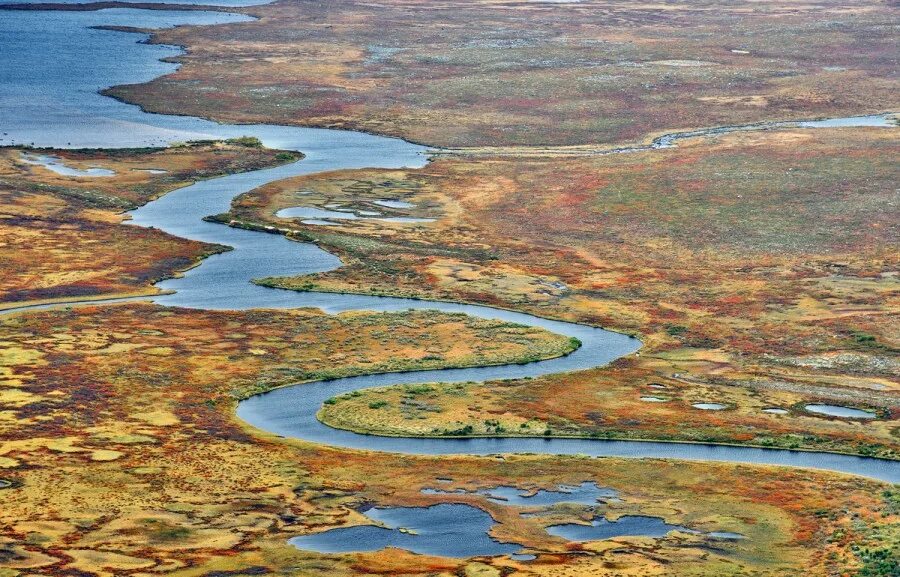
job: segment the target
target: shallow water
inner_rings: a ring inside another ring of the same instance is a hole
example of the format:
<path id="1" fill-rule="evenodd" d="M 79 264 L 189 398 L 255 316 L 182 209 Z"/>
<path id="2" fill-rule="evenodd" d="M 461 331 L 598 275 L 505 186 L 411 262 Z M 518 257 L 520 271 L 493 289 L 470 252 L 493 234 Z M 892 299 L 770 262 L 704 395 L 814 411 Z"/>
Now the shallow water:
<path id="1" fill-rule="evenodd" d="M 341 265 L 339 259 L 315 246 L 291 241 L 282 236 L 248 231 L 201 221 L 204 216 L 226 212 L 234 196 L 278 179 L 330 170 L 369 167 L 383 168 L 420 167 L 426 164 L 425 148 L 399 140 L 352 132 L 263 125 L 222 125 L 191 117 L 145 114 L 135 107 L 96 94 L 108 85 L 143 82 L 174 70 L 175 65 L 157 61 L 180 53 L 175 47 L 137 43 L 145 36 L 90 28 L 99 25 L 122 25 L 148 28 L 186 24 L 210 24 L 246 20 L 245 16 L 217 13 L 118 9 L 93 12 L 5 12 L 0 20 L 0 51 L 5 57 L 0 72 L 0 116 L 3 128 L 0 144 L 27 143 L 51 147 L 118 147 L 158 145 L 180 140 L 256 135 L 269 147 L 301 151 L 307 156 L 301 162 L 199 182 L 166 195 L 132 213 L 134 225 L 157 227 L 178 236 L 232 246 L 235 250 L 211 257 L 179 278 L 158 283 L 159 288 L 178 292 L 153 298 L 158 304 L 218 310 L 225 309 L 318 307 L 329 312 L 363 309 L 375 310 L 436 309 L 536 326 L 579 339 L 584 345 L 569 356 L 525 365 L 374 375 L 287 387 L 241 402 L 237 414 L 249 423 L 270 432 L 335 446 L 416 454 L 482 454 L 517 452 L 677 458 L 805 466 L 853 473 L 900 482 L 900 463 L 869 458 L 779 450 L 656 442 L 529 438 L 398 438 L 366 436 L 330 428 L 316 420 L 317 409 L 329 397 L 361 388 L 433 381 L 459 382 L 534 376 L 600 366 L 639 349 L 640 341 L 601 329 L 478 306 L 370 296 L 305 293 L 271 289 L 249 283 L 255 278 L 325 272 Z"/>
<path id="2" fill-rule="evenodd" d="M 59 157 L 50 155 L 30 154 L 22 154 L 22 161 L 29 164 L 42 166 L 60 175 L 78 177 L 107 177 L 116 175 L 115 171 L 97 167 L 93 167 L 86 169 L 79 169 L 66 165 L 64 161 Z"/>
<path id="3" fill-rule="evenodd" d="M 825 119 L 812 121 L 805 121 L 797 123 L 799 127 L 810 128 L 835 128 L 858 127 L 891 127 L 896 126 L 891 115 L 869 115 L 853 117 Z"/>
<path id="4" fill-rule="evenodd" d="M 677 145 L 678 141 L 696 137 L 709 136 L 739 132 L 749 132 L 782 128 L 836 128 L 871 127 L 892 128 L 896 127 L 892 114 L 882 114 L 804 121 L 765 122 L 743 125 L 725 126 L 667 134 L 657 138 L 647 147 L 639 147 L 622 149 L 627 152 L 634 150 L 650 148 L 656 149 L 671 147 Z"/>
<path id="5" fill-rule="evenodd" d="M 488 513 L 468 504 L 439 504 L 427 507 L 391 507 L 370 509 L 362 513 L 377 524 L 337 528 L 289 539 L 289 543 L 300 549 L 325 553 L 343 553 L 381 550 L 387 547 L 395 547 L 417 553 L 459 558 L 478 556 L 509 555 L 512 559 L 531 560 L 535 556 L 522 552 L 522 545 L 514 543 L 501 543 L 488 535 L 495 523 Z M 598 516 L 589 525 L 572 523 L 548 526 L 548 534 L 576 542 L 601 540 L 623 536 L 663 537 L 671 531 L 705 535 L 714 539 L 737 540 L 745 538 L 737 533 L 719 531 L 706 534 L 683 526 L 667 524 L 662 518 L 647 516 L 622 516 L 614 522 Z"/>
<path id="6" fill-rule="evenodd" d="M 510 506 L 537 507 L 545 507 L 563 503 L 579 504 L 592 506 L 603 500 L 617 498 L 618 492 L 611 488 L 603 487 L 591 482 L 585 482 L 577 486 L 560 486 L 553 490 L 542 489 L 532 492 L 509 486 L 499 486 L 494 488 L 476 491 L 478 494 L 487 496 L 489 501 Z M 449 491 L 434 489 L 423 489 L 422 494 L 467 494 L 465 490 Z"/>
<path id="7" fill-rule="evenodd" d="M 522 545 L 511 543 L 501 543 L 487 535 L 495 523 L 489 514 L 477 508 L 462 504 L 440 504 L 428 507 L 412 507 L 376 508 L 365 511 L 364 515 L 383 526 L 367 525 L 333 529 L 318 533 L 296 537 L 289 540 L 292 545 L 301 549 L 326 553 L 337 553 L 380 550 L 389 547 L 396 547 L 417 553 L 458 558 L 478 556 L 513 554 L 521 550 Z"/>
<path id="8" fill-rule="evenodd" d="M 302 206 L 283 208 L 276 212 L 276 216 L 280 218 L 302 218 L 323 219 L 328 218 L 335 219 L 354 220 L 359 218 L 355 213 L 321 209 L 316 207 Z"/>
<path id="9" fill-rule="evenodd" d="M 436 219 L 426 218 L 400 217 L 368 216 L 363 214 L 369 211 L 359 211 L 356 213 L 347 211 L 329 210 L 306 206 L 299 206 L 281 209 L 275 213 L 278 218 L 301 218 L 312 219 L 301 221 L 305 224 L 330 225 L 336 224 L 322 219 L 343 220 L 371 220 L 387 222 L 406 223 L 421 223 L 432 222 Z"/>
<path id="10" fill-rule="evenodd" d="M 695 403 L 690 406 L 698 409 L 705 410 L 711 410 L 715 411 L 719 410 L 723 410 L 727 408 L 727 405 L 722 404 L 718 403 Z"/>
<path id="11" fill-rule="evenodd" d="M 547 528 L 547 532 L 552 535 L 564 538 L 570 541 L 589 541 L 600 540 L 623 536 L 635 536 L 662 537 L 671 531 L 693 532 L 684 526 L 666 524 L 662 518 L 647 516 L 624 516 L 614 521 L 610 521 L 603 517 L 596 518 L 588 525 L 571 523 L 551 526 Z"/>
<path id="12" fill-rule="evenodd" d="M 398 200 L 384 199 L 372 201 L 376 205 L 392 208 L 402 209 L 407 208 L 411 208 L 415 207 L 415 204 L 403 201 Z"/>
<path id="13" fill-rule="evenodd" d="M 805 406 L 805 409 L 811 412 L 837 417 L 852 418 L 873 419 L 878 416 L 873 412 L 844 406 L 824 404 L 810 404 Z"/>

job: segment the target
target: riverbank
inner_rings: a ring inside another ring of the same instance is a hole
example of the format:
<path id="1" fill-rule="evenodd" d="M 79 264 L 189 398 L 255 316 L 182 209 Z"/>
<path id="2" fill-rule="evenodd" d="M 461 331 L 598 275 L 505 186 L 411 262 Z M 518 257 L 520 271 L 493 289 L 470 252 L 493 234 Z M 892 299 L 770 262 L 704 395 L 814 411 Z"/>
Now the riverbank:
<path id="1" fill-rule="evenodd" d="M 20 13 L 0 21 L 0 30 L 29 22 L 14 34 L 0 35 L 17 43 L 10 56 L 30 62 L 29 78 L 4 79 L 3 85 L 29 93 L 28 81 L 54 80 L 39 93 L 66 106 L 63 116 L 44 100 L 36 110 L 23 98 L 8 138 L 67 146 L 99 141 L 110 146 L 178 139 L 182 133 L 259 136 L 267 145 L 307 152 L 303 162 L 201 182 L 163 196 L 132 214 L 135 224 L 163 223 L 172 235 L 235 247 L 161 286 L 176 291 L 155 300 L 179 306 L 129 305 L 19 314 L 1 319 L 16 350 L 3 357 L 2 432 L 13 441 L 0 447 L 7 555 L 0 563 L 10 570 L 134 574 L 151 571 L 173 575 L 261 573 L 352 575 L 360 572 L 478 574 L 577 572 L 596 575 L 612 572 L 727 575 L 843 572 L 867 565 L 869 552 L 887 552 L 897 512 L 891 487 L 865 478 L 812 470 L 664 459 L 496 454 L 503 444 L 473 447 L 470 440 L 440 439 L 442 455 L 384 452 L 328 447 L 344 433 L 319 426 L 313 415 L 336 386 L 360 387 L 363 381 L 348 379 L 280 388 L 267 397 L 251 397 L 240 413 L 256 400 L 296 394 L 301 399 L 277 403 L 278 410 L 311 409 L 312 418 L 291 416 L 278 425 L 315 426 L 315 436 L 292 439 L 252 428 L 232 415 L 233 399 L 261 384 L 303 380 L 303 371 L 359 365 L 388 341 L 387 357 L 405 359 L 424 347 L 412 335 L 429 336 L 420 325 L 404 326 L 402 318 L 430 316 L 426 312 L 400 314 L 390 331 L 364 329 L 346 319 L 382 318 L 372 313 L 330 316 L 313 311 L 278 311 L 274 308 L 318 307 L 324 310 L 434 308 L 436 303 L 271 290 L 248 283 L 254 277 L 332 271 L 341 261 L 315 247 L 205 222 L 204 217 L 226 211 L 234 194 L 300 174 L 371 167 L 408 170 L 426 165 L 423 149 L 397 141 L 356 134 L 265 126 L 222 126 L 186 117 L 148 115 L 95 94 L 103 86 L 139 81 L 134 71 L 150 75 L 168 67 L 148 61 L 174 52 L 159 45 L 135 45 L 133 36 L 84 26 L 214 22 L 220 15 L 114 10 L 97 12 Z M 500 522 L 490 535 L 528 546 L 537 557 L 531 561 L 499 557 L 457 560 L 390 551 L 337 556 L 298 551 L 287 542 L 291 536 L 362 521 L 357 510 L 369 504 L 422 505 L 470 499 Z M 439 483 L 450 491 L 500 485 L 549 488 L 586 481 L 616 489 L 620 502 L 596 505 L 602 514 L 658 516 L 673 524 L 746 534 L 742 542 L 722 543 L 697 536 L 668 535 L 657 539 L 623 539 L 570 546 L 548 536 L 543 525 L 586 521 L 598 513 L 591 507 L 561 507 L 547 520 L 474 496 L 422 493 Z M 484 307 L 440 305 L 444 309 L 514 322 L 520 320 L 580 339 L 584 346 L 567 356 L 532 364 L 435 372 L 438 379 L 526 375 L 599 365 L 633 351 L 639 344 L 625 336 Z M 49 75 L 41 68 L 57 64 L 43 53 L 64 37 L 67 51 L 89 53 Z M 633 447 L 631 456 L 678 456 L 670 445 Z M 375 375 L 369 379 L 430 379 L 428 372 Z M 455 347 L 473 343 L 442 336 L 440 344 Z M 34 36 L 51 26 L 48 43 Z M 833 456 L 816 455 L 819 464 L 828 465 Z M 621 445 L 591 442 L 589 449 Z M 518 445 L 511 450 L 549 450 Z M 445 453 L 493 452 L 486 456 Z M 715 452 L 723 447 L 689 448 Z"/>

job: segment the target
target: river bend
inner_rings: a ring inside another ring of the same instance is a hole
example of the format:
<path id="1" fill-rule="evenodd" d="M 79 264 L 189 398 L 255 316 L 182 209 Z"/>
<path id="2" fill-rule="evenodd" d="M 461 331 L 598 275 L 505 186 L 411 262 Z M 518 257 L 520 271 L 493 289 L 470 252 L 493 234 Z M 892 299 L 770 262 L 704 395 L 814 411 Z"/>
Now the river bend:
<path id="1" fill-rule="evenodd" d="M 686 459 L 810 467 L 861 475 L 900 483 L 900 462 L 844 455 L 742 447 L 676 443 L 547 438 L 404 438 L 369 436 L 329 428 L 316 419 L 316 413 L 325 399 L 360 388 L 424 382 L 477 381 L 535 376 L 601 366 L 639 349 L 639 340 L 597 328 L 480 306 L 380 297 L 297 292 L 260 287 L 249 282 L 255 278 L 324 272 L 340 266 L 339 259 L 314 245 L 295 242 L 278 235 L 249 231 L 206 222 L 201 218 L 227 211 L 233 197 L 273 181 L 299 175 L 339 169 L 421 167 L 428 162 L 425 148 L 396 139 L 353 132 L 264 125 L 224 125 L 193 117 L 147 114 L 132 106 L 98 95 L 99 89 L 118 84 L 143 82 L 175 70 L 175 65 L 159 59 L 180 54 L 176 47 L 136 43 L 134 34 L 95 28 L 112 25 L 151 28 L 186 24 L 207 25 L 246 20 L 246 16 L 216 12 L 191 12 L 113 9 L 93 12 L 5 12 L 0 20 L 0 51 L 5 57 L 0 71 L 0 144 L 33 144 L 37 146 L 111 148 L 167 144 L 179 140 L 255 135 L 270 147 L 303 152 L 302 162 L 199 182 L 168 194 L 132 212 L 133 225 L 155 227 L 177 236 L 234 247 L 233 251 L 212 256 L 179 278 L 162 281 L 158 288 L 173 292 L 151 299 L 161 305 L 217 310 L 232 309 L 318 307 L 326 311 L 434 309 L 537 326 L 581 340 L 583 346 L 568 356 L 529 364 L 372 375 L 284 387 L 240 402 L 236 414 L 252 425 L 275 434 L 338 447 L 415 454 L 464 454 L 527 453 Z M 817 125 L 889 125 L 885 116 L 826 121 Z M 623 152 L 674 145 L 680 137 L 674 135 Z M 723 128 L 689 132 L 693 136 L 723 132 Z M 817 124 L 789 123 L 814 129 Z"/>

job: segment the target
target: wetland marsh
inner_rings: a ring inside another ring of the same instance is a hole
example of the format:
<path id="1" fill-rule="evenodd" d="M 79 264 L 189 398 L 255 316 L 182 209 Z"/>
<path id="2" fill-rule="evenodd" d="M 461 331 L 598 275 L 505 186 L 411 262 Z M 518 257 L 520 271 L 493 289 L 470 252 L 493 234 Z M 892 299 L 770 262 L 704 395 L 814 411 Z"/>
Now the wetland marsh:
<path id="1" fill-rule="evenodd" d="M 5 119 L 3 142 L 56 148 L 35 153 L 19 148 L 4 151 L 4 210 L 32 213 L 51 205 L 64 230 L 79 218 L 91 240 L 100 228 L 127 247 L 121 229 L 165 246 L 144 275 L 124 271 L 84 288 L 85 262 L 39 291 L 17 291 L 20 275 L 4 286 L 4 351 L 0 375 L 9 385 L 2 422 L 21 423 L 0 446 L 1 488 L 13 497 L 5 522 L 6 568 L 131 575 L 147 570 L 181 575 L 358 573 L 551 574 L 557 569 L 594 574 L 611 569 L 739 574 L 748 567 L 774 575 L 798 568 L 869 564 L 857 543 L 885 546 L 878 527 L 900 513 L 891 484 L 900 482 L 900 461 L 872 456 L 788 450 L 746 438 L 753 447 L 733 446 L 733 439 L 618 438 L 560 425 L 527 388 L 569 379 L 596 382 L 596 375 L 624 375 L 640 358 L 641 340 L 571 314 L 495 301 L 492 297 L 427 300 L 431 293 L 380 296 L 270 280 L 320 278 L 348 268 L 345 235 L 362 222 L 362 234 L 393 238 L 433 234 L 462 211 L 437 197 L 440 186 L 407 194 L 407 174 L 441 172 L 423 146 L 374 134 L 262 124 L 220 124 L 200 118 L 152 114 L 97 93 L 109 86 L 143 82 L 176 70 L 173 46 L 136 44 L 134 33 L 97 27 L 233 26 L 252 21 L 246 14 L 115 9 L 92 12 L 4 12 L 0 36 L 15 65 L 1 71 L 0 111 Z M 758 427 L 797 417 L 799 400 L 710 396 L 675 373 L 624 392 L 646 408 L 724 415 L 697 419 L 743 419 L 745 410 L 768 414 Z M 618 152 L 666 154 L 665 148 L 694 150 L 704 138 L 781 130 L 886 130 L 888 115 L 675 132 Z M 812 401 L 802 407 L 853 421 L 820 425 L 866 440 L 883 433 L 894 418 L 887 389 L 878 413 Z M 315 182 L 354 175 L 354 171 L 395 171 L 351 200 L 330 205 Z M 89 499 L 64 507 L 65 491 L 51 520 L 35 499 L 56 482 L 55 455 L 60 469 Z M 448 420 L 437 407 L 442 401 L 472 397 L 487 385 L 498 394 L 470 405 L 479 422 Z M 519 390 L 533 415 L 522 418 L 513 404 L 491 413 L 508 390 Z M 120 154 L 108 149 L 165 145 L 201 138 L 204 144 Z M 553 278 L 538 283 L 543 294 L 564 294 L 573 281 Z M 886 354 L 882 337 L 856 331 L 856 343 Z M 695 336 L 674 318 L 660 330 L 674 340 Z M 666 355 L 655 326 L 642 353 Z M 152 302 L 119 304 L 83 301 L 119 296 Z M 259 197 L 270 202 L 270 214 L 247 211 Z M 416 411 L 431 431 L 407 427 Z M 460 265 L 455 271 L 468 283 L 480 277 Z M 39 93 L 43 101 L 20 107 L 27 95 Z M 48 52 L 66 52 L 67 62 L 53 62 Z M 54 269 L 72 258 L 58 249 Z M 67 309 L 36 309 L 56 302 L 67 302 Z M 296 194 L 315 202 L 297 208 Z M 640 396 L 641 386 L 666 394 Z M 702 361 L 723 364 L 721 352 Z M 133 87 L 112 91 L 131 98 Z M 590 413 L 594 425 L 608 417 Z"/>

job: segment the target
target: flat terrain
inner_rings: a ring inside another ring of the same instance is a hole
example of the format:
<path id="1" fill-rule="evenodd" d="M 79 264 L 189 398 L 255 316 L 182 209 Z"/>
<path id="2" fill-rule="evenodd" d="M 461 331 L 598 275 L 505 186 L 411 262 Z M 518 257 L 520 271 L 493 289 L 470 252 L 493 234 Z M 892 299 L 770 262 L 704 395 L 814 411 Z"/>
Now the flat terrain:
<path id="1" fill-rule="evenodd" d="M 879 569 L 893 553 L 899 511 L 896 491 L 883 483 L 828 473 L 746 466 L 570 457 L 421 457 L 342 451 L 291 441 L 247 429 L 233 414 L 236 399 L 286 383 L 382 371 L 489 364 L 562 354 L 573 344 L 544 332 L 431 312 L 327 316 L 314 311 L 207 312 L 135 304 L 17 313 L 0 321 L 2 393 L 0 397 L 0 493 L 4 497 L 1 571 L 9 575 L 328 575 L 371 573 L 390 575 L 661 575 L 764 575 L 825 574 Z M 503 557 L 458 560 L 393 551 L 333 556 L 302 552 L 286 544 L 290 536 L 366 522 L 357 509 L 369 505 L 427 505 L 442 502 L 470 503 L 489 512 L 498 523 L 491 534 L 498 539 L 520 543 L 539 557 L 527 563 Z M 734 542 L 679 531 L 661 539 L 626 537 L 589 544 L 568 543 L 545 533 L 547 525 L 588 519 L 599 514 L 614 519 L 623 515 L 651 515 L 701 531 L 732 531 L 747 537 Z M 542 513 L 492 502 L 482 495 L 454 493 L 505 485 L 534 489 L 591 481 L 618 491 L 618 499 L 592 506 L 556 506 Z M 404 186 L 404 199 L 422 203 L 411 212 L 447 221 L 446 194 L 436 185 L 423 184 L 421 199 L 409 181 L 380 180 L 370 194 L 357 192 L 357 202 L 387 210 L 372 201 L 397 194 L 384 186 Z M 321 182 L 281 183 L 288 188 L 312 186 L 311 202 L 321 202 L 321 186 L 338 194 L 347 183 L 328 174 Z M 265 207 L 281 197 L 281 184 L 272 196 L 252 193 L 235 205 Z M 404 239 L 418 224 L 390 223 L 380 226 L 386 238 Z M 335 235 L 370 243 L 366 235 L 356 230 Z M 421 490 L 437 487 L 449 493 L 424 495 Z M 60 208 L 60 221 L 74 213 Z M 79 203 L 64 196 L 57 203 Z M 394 408 L 380 403 L 385 415 Z"/>
<path id="2" fill-rule="evenodd" d="M 337 0 L 326 2 L 280 2 L 241 9 L 260 18 L 253 23 L 162 31 L 156 41 L 188 47 L 180 71 L 145 85 L 114 88 L 110 93 L 154 110 L 234 121 L 354 128 L 441 146 L 553 145 L 635 141 L 657 131 L 758 121 L 846 115 L 896 110 L 900 104 L 894 82 L 897 72 L 895 33 L 897 14 L 888 3 L 834 0 L 812 3 L 789 0 L 746 3 L 711 0 L 671 3 L 592 0 L 561 2 L 444 0 L 438 2 Z"/>
<path id="3" fill-rule="evenodd" d="M 151 110 L 231 121 L 353 128 L 447 148 L 422 170 L 346 170 L 277 181 L 236 198 L 222 224 L 279 231 L 334 252 L 345 265 L 326 274 L 257 280 L 284 289 L 391 295 L 484 304 L 610 328 L 642 339 L 643 349 L 606 367 L 533 379 L 392 387 L 339 396 L 323 406 L 319 417 L 336 427 L 386 435 L 580 436 L 748 444 L 900 458 L 900 360 L 897 191 L 898 128 L 781 129 L 684 140 L 673 148 L 629 154 L 599 153 L 678 129 L 898 111 L 896 9 L 890 3 L 846 1 L 536 2 L 524 0 L 280 1 L 233 10 L 259 17 L 251 23 L 163 29 L 151 41 L 186 46 L 178 72 L 142 85 L 112 87 L 107 93 Z M 433 577 L 797 577 L 896 577 L 900 555 L 900 493 L 895 485 L 813 470 L 664 460 L 511 455 L 433 457 L 344 450 L 278 437 L 246 426 L 234 413 L 238 399 L 287 384 L 369 373 L 517 362 L 566 354 L 575 343 L 547 332 L 431 311 L 327 315 L 315 310 L 202 311 L 133 303 L 18 312 L 0 318 L 0 577 L 64 576 L 203 577 L 362 575 Z M 123 224 L 124 212 L 194 180 L 292 161 L 296 156 L 243 141 L 117 152 L 0 149 L 0 309 L 45 302 L 155 294 L 154 282 L 177 274 L 223 248 Z M 371 506 L 425 506 L 439 503 L 470 503 L 493 517 L 492 538 L 521 544 L 536 559 L 431 557 L 397 550 L 336 555 L 301 551 L 288 544 L 290 537 L 371 522 L 361 513 Z M 576 543 L 549 535 L 549 525 L 650 515 L 697 531 Z M 618 495 L 590 506 L 514 507 L 477 492 L 505 484 L 529 491 L 587 482 L 612 489 Z M 72 168 L 114 170 L 111 177 L 68 177 L 24 161 L 31 154 L 51 154 Z M 811 414 L 809 403 L 829 403 L 871 411 L 873 420 Z M 335 211 L 358 218 L 296 218 L 276 214 L 290 207 Z M 737 532 L 743 539 L 719 539 L 709 532 Z M 721 403 L 722 411 L 697 409 L 695 403 Z"/>
<path id="4" fill-rule="evenodd" d="M 277 530 L 292 532 L 321 523 L 330 514 L 302 504 L 290 489 L 300 490 L 308 473 L 299 473 L 303 459 L 248 434 L 232 414 L 236 400 L 283 384 L 364 373 L 504 363 L 560 355 L 572 349 L 569 340 L 543 331 L 430 311 L 410 313 L 357 313 L 332 316 L 316 311 L 272 312 L 205 312 L 143 304 L 125 304 L 9 315 L 0 319 L 0 489 L 4 503 L 0 517 L 4 533 L 0 559 L 2 575 L 17 575 L 12 569 L 38 569 L 44 574 L 72 574 L 77 569 L 107 568 L 99 574 L 151 568 L 165 572 L 190 565 L 272 531 L 277 525 L 301 525 Z M 345 458 L 328 451 L 333 465 Z"/>
<path id="5" fill-rule="evenodd" d="M 78 575 L 77 569 L 100 575 L 309 575 L 390 574 L 415 575 L 504 574 L 514 569 L 524 575 L 793 575 L 800 571 L 823 574 L 860 566 L 896 538 L 897 493 L 886 485 L 858 478 L 817 472 L 743 466 L 569 457 L 420 457 L 347 451 L 288 441 L 249 430 L 233 416 L 234 399 L 284 383 L 329 375 L 516 359 L 519 354 L 566 344 L 534 331 L 523 344 L 521 335 L 478 322 L 433 313 L 325 315 L 317 312 L 203 312 L 135 304 L 19 314 L 2 319 L 0 454 L 4 574 Z M 460 502 L 478 505 L 501 523 L 491 533 L 498 539 L 517 541 L 541 554 L 538 562 L 525 564 L 502 557 L 467 560 L 431 558 L 396 551 L 336 556 L 300 552 L 285 542 L 290 536 L 365 521 L 355 508 L 370 503 L 407 505 Z M 546 535 L 545 525 L 590 518 L 595 513 L 616 517 L 627 514 L 655 515 L 698 530 L 739 532 L 748 538 L 732 543 L 681 532 L 662 539 L 624 538 L 579 546 Z M 422 494 L 420 489 L 467 490 L 509 484 L 531 489 L 590 480 L 617 490 L 620 498 L 594 507 L 558 506 L 535 518 L 522 515 L 533 511 L 491 502 L 479 495 Z M 442 360 L 416 360 L 425 347 L 441 352 Z"/>
<path id="6" fill-rule="evenodd" d="M 227 218 L 246 223 L 286 225 L 275 213 L 290 206 L 334 207 L 437 219 L 434 223 L 387 223 L 377 220 L 335 220 L 332 226 L 305 225 L 305 235 L 340 255 L 347 266 L 325 274 L 286 279 L 264 279 L 263 284 L 299 289 L 372 293 L 485 303 L 604 326 L 638 335 L 647 345 L 638 355 L 616 362 L 613 369 L 466 389 L 474 396 L 434 394 L 421 413 L 395 402 L 387 411 L 369 411 L 360 398 L 326 408 L 329 422 L 354 429 L 396 433 L 440 434 L 470 426 L 477 434 L 495 434 L 498 420 L 505 434 L 555 434 L 713 441 L 897 456 L 900 409 L 897 318 L 897 222 L 887 207 L 898 202 L 894 185 L 897 139 L 892 129 L 774 130 L 691 140 L 673 149 L 592 157 L 514 157 L 442 158 L 418 171 L 361 171 L 306 177 L 274 183 L 238 198 Z M 869 421 L 838 419 L 810 413 L 803 406 L 821 401 L 875 411 L 879 419 Z M 415 207 L 388 210 L 374 201 L 399 198 Z M 701 401 L 726 404 L 725 411 L 705 411 L 690 406 Z M 787 416 L 762 412 L 771 407 L 788 409 Z M 405 394 L 400 388 L 386 395 L 393 400 Z M 653 395 L 669 402 L 641 401 Z"/>

